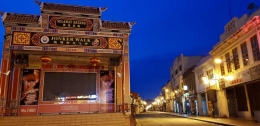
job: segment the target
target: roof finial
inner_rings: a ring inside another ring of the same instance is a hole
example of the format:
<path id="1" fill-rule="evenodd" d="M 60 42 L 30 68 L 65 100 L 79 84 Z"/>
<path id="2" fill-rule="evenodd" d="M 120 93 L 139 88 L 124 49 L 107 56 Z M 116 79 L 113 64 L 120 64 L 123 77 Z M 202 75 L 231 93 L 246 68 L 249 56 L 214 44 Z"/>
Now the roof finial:
<path id="1" fill-rule="evenodd" d="M 101 12 L 103 12 L 109 8 L 107 7 L 102 7 L 101 10 Z"/>
<path id="2" fill-rule="evenodd" d="M 136 24 L 136 22 L 130 22 L 131 27 L 132 26 Z"/>
<path id="3" fill-rule="evenodd" d="M 41 2 L 37 0 L 34 0 L 34 2 L 36 2 L 40 7 L 41 3 Z"/>

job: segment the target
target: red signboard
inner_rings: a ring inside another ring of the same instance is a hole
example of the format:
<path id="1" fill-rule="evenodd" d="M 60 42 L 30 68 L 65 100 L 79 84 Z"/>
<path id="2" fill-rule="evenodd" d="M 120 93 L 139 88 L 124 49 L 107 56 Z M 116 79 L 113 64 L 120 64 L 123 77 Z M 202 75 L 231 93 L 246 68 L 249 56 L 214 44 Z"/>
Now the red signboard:
<path id="1" fill-rule="evenodd" d="M 35 105 L 21 105 L 19 109 L 19 116 L 28 116 L 37 115 L 37 107 L 39 106 Z"/>
<path id="2" fill-rule="evenodd" d="M 114 104 L 42 104 L 38 105 L 38 114 L 45 113 L 62 113 L 79 112 L 114 112 Z"/>

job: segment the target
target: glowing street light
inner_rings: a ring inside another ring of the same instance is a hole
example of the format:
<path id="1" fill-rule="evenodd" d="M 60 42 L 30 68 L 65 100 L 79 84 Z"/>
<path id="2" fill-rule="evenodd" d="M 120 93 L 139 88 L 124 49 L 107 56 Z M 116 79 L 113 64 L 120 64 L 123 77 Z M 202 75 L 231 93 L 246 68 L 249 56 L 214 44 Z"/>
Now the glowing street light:
<path id="1" fill-rule="evenodd" d="M 215 58 L 215 63 L 219 64 L 220 62 L 221 64 L 222 60 L 218 58 L 216 60 Z"/>
<path id="2" fill-rule="evenodd" d="M 165 92 L 168 92 L 170 90 L 166 89 L 165 88 Z"/>

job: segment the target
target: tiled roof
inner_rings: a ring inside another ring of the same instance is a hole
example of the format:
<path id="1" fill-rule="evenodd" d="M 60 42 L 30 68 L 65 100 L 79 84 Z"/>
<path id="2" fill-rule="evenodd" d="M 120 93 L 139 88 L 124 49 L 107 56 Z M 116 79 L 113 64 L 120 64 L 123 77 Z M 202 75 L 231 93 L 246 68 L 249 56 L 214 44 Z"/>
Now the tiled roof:
<path id="1" fill-rule="evenodd" d="M 128 23 L 129 22 L 116 22 L 106 21 L 102 21 L 102 28 L 117 29 L 130 29 L 130 27 Z"/>
<path id="2" fill-rule="evenodd" d="M 4 21 L 13 22 L 29 23 L 38 23 L 39 17 L 40 17 L 39 15 L 35 15 L 21 14 L 15 14 L 7 13 L 7 15 L 4 20 Z"/>
<path id="3" fill-rule="evenodd" d="M 99 8 L 98 7 L 94 7 L 78 6 L 70 5 L 58 4 L 48 3 L 44 3 L 44 5 L 42 9 L 43 10 L 59 11 L 71 12 L 82 13 L 96 14 L 100 14 Z"/>

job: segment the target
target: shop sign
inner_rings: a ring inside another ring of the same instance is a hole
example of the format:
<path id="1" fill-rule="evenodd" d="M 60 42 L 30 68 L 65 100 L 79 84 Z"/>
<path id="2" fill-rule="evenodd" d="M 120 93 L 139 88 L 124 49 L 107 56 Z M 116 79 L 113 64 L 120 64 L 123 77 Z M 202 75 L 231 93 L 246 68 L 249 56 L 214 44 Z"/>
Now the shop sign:
<path id="1" fill-rule="evenodd" d="M 70 52 L 84 52 L 84 49 L 82 48 L 65 48 L 59 47 L 58 46 L 57 51 Z"/>
<path id="2" fill-rule="evenodd" d="M 47 35 L 46 33 L 40 33 L 22 32 L 14 32 L 13 34 L 13 38 L 12 45 L 19 45 L 28 46 L 24 48 L 27 50 L 42 50 L 42 48 L 40 47 L 29 47 L 32 46 L 38 46 L 48 44 L 48 46 L 51 45 L 61 45 L 80 46 L 87 46 L 102 49 L 111 49 L 122 50 L 123 48 L 123 38 L 111 37 L 104 37 L 94 38 L 78 36 L 68 36 L 62 35 L 64 36 Z"/>
<path id="3" fill-rule="evenodd" d="M 103 49 L 97 49 L 97 53 L 113 53 L 113 50 Z"/>
<path id="4" fill-rule="evenodd" d="M 25 68 L 28 69 L 41 69 L 41 66 L 43 65 L 39 64 L 29 64 L 29 66 Z"/>
<path id="5" fill-rule="evenodd" d="M 260 65 L 256 65 L 256 66 L 250 68 L 250 73 L 252 81 L 253 80 L 259 79 L 260 77 Z"/>
<path id="6" fill-rule="evenodd" d="M 64 113 L 71 112 L 94 112 L 98 111 L 103 112 L 114 112 L 115 110 L 115 105 L 114 103 L 106 104 L 100 104 L 94 103 L 92 104 L 40 104 L 38 107 L 38 113 L 59 113 L 66 112 Z"/>
<path id="7" fill-rule="evenodd" d="M 50 19 L 49 22 L 49 28 L 55 29 L 58 28 L 80 28 L 85 30 L 83 31 L 93 31 L 93 19 L 72 19 L 74 18 L 67 19 L 63 17 L 51 16 L 48 18 Z"/>
<path id="8" fill-rule="evenodd" d="M 100 41 L 101 39 L 89 38 L 85 38 L 73 37 L 69 37 L 53 36 L 41 36 L 40 38 L 40 42 L 43 44 L 54 44 L 69 45 L 73 45 L 90 46 L 98 46 L 100 45 Z M 105 38 L 101 38 L 103 39 Z M 105 41 L 107 41 L 106 39 Z"/>
<path id="9" fill-rule="evenodd" d="M 24 50 L 42 50 L 42 47 L 36 46 L 24 46 Z"/>
<path id="10" fill-rule="evenodd" d="M 251 79 L 249 69 L 242 71 L 232 75 L 230 76 L 233 76 L 233 79 L 229 81 L 226 81 L 225 86 L 226 87 L 227 87 L 239 84 L 246 82 L 251 81 Z"/>
<path id="11" fill-rule="evenodd" d="M 37 110 L 38 106 L 36 105 L 21 105 L 19 109 L 19 116 L 30 116 L 37 115 Z"/>

